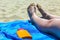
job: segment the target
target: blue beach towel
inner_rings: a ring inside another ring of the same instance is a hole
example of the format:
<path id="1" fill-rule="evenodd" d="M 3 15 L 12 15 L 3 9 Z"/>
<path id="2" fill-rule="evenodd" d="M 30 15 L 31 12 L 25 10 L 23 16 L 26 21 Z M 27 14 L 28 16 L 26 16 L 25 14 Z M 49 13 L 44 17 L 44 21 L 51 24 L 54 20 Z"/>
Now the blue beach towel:
<path id="1" fill-rule="evenodd" d="M 23 28 L 28 31 L 31 35 L 32 36 L 32 40 L 56 40 L 54 38 L 50 38 L 49 36 L 43 34 L 36 29 L 35 26 L 34 26 L 27 20 L 19 20 L 10 22 L 3 23 L 5 22 L 0 22 L 0 40 L 24 40 L 20 38 L 19 39 L 16 33 L 19 28 Z"/>

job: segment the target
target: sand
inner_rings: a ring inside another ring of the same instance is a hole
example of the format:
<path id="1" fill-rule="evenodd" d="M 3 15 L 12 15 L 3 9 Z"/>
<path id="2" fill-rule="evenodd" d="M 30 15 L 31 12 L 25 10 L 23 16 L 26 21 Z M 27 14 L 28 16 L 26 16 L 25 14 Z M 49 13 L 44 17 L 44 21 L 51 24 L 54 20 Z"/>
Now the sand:
<path id="1" fill-rule="evenodd" d="M 36 3 L 40 4 L 45 11 L 54 15 L 56 15 L 60 16 L 60 0 L 0 0 L 0 22 L 5 22 L 17 20 L 28 20 L 29 18 L 27 12 L 27 7 L 32 3 L 38 4 Z M 38 17 L 39 16 L 39 12 L 37 12 Z M 40 14 L 40 16 L 41 16 L 41 15 Z"/>

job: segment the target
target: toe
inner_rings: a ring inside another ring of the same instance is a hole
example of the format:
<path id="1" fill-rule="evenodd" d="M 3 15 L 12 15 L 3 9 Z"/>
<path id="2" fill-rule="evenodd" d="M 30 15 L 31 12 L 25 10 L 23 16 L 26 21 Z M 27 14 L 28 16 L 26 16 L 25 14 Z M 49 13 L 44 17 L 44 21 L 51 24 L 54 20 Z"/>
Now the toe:
<path id="1" fill-rule="evenodd" d="M 36 5 L 38 9 L 42 7 L 38 4 Z"/>
<path id="2" fill-rule="evenodd" d="M 35 6 L 35 4 L 33 3 L 29 5 L 27 9 L 32 8 L 30 7 Z"/>
<path id="3" fill-rule="evenodd" d="M 35 13 L 36 12 L 36 8 L 34 3 L 32 3 L 32 5 L 31 3 L 27 9 L 28 12 Z"/>

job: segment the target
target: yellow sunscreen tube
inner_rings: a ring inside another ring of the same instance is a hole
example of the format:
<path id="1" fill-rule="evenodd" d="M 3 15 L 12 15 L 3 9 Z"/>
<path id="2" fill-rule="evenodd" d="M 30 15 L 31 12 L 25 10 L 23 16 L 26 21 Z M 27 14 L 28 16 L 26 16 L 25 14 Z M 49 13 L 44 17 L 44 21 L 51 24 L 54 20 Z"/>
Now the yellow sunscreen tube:
<path id="1" fill-rule="evenodd" d="M 19 29 L 17 32 L 17 34 L 19 38 L 24 38 L 22 39 L 27 38 L 31 39 L 29 38 L 33 39 L 32 38 L 28 31 L 23 29 Z"/>

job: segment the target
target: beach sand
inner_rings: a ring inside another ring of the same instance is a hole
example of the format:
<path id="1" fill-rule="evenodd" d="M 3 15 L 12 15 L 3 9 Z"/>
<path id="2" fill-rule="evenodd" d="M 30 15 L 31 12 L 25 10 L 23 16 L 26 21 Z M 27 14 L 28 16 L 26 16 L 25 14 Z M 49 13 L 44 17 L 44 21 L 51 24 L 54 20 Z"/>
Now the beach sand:
<path id="1" fill-rule="evenodd" d="M 17 20 L 28 20 L 29 18 L 27 12 L 27 7 L 32 3 L 38 4 L 36 3 L 40 4 L 45 11 L 54 15 L 56 15 L 60 16 L 60 0 L 0 0 L 0 22 L 5 22 Z M 39 17 L 39 12 L 37 10 L 37 14 Z M 40 16 L 41 16 L 41 15 L 40 14 Z"/>

